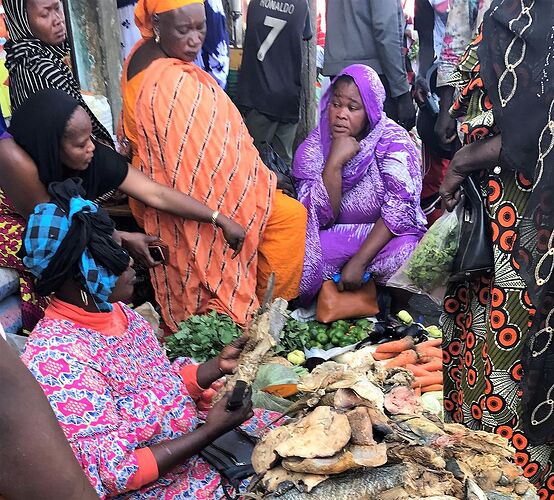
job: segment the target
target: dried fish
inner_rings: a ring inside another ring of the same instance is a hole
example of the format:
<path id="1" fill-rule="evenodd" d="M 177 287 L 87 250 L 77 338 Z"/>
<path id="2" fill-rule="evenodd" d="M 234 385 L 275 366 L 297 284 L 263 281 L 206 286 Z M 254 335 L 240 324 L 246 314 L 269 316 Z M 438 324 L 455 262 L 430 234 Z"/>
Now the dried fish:
<path id="1" fill-rule="evenodd" d="M 356 470 L 333 478 L 322 483 L 313 489 L 311 493 L 302 493 L 296 490 L 290 491 L 280 497 L 272 496 L 267 497 L 271 499 L 292 500 L 338 500 L 345 499 L 368 500 L 378 500 L 380 493 L 402 485 L 406 480 L 408 472 L 408 466 L 402 465 L 397 465 L 389 467 L 369 468 Z"/>
<path id="2" fill-rule="evenodd" d="M 310 373 L 301 377 L 298 387 L 300 391 L 305 393 L 316 392 L 321 389 L 326 390 L 335 390 L 341 388 L 348 388 L 356 383 L 358 378 L 358 374 L 352 370 L 346 365 L 336 363 L 332 361 L 328 361 L 318 366 Z"/>
<path id="3" fill-rule="evenodd" d="M 348 420 L 350 424 L 352 435 L 351 442 L 356 445 L 366 446 L 375 444 L 373 437 L 373 432 L 372 423 L 367 408 L 363 407 L 359 407 L 347 413 Z"/>
<path id="4" fill-rule="evenodd" d="M 369 406 L 373 406 L 373 403 L 364 399 L 359 396 L 351 389 L 347 388 L 343 389 L 339 389 L 334 393 L 333 400 L 333 406 L 338 410 L 346 410 L 358 407 Z"/>
<path id="5" fill-rule="evenodd" d="M 290 438 L 294 429 L 293 425 L 288 425 L 275 428 L 263 436 L 254 449 L 252 456 L 252 464 L 254 469 L 257 474 L 263 474 L 273 467 L 280 460 L 275 450 L 278 445 L 285 439 Z"/>
<path id="6" fill-rule="evenodd" d="M 440 470 L 445 469 L 447 465 L 445 460 L 432 448 L 424 446 L 410 446 L 403 443 L 393 443 L 388 445 L 387 453 L 390 460 L 394 462 L 410 462 L 434 469 Z"/>
<path id="7" fill-rule="evenodd" d="M 385 408 L 389 413 L 394 415 L 399 414 L 416 414 L 421 413 L 423 409 L 413 389 L 403 386 L 398 386 L 392 388 L 385 396 L 385 400 L 384 404 Z"/>
<path id="8" fill-rule="evenodd" d="M 283 299 L 277 298 L 268 309 L 257 316 L 249 327 L 247 332 L 248 340 L 240 356 L 236 372 L 228 378 L 225 386 L 214 399 L 214 403 L 218 400 L 227 392 L 231 391 L 238 380 L 244 381 L 249 385 L 253 383 L 255 379 L 260 365 L 264 362 L 264 358 L 269 354 L 276 345 L 287 318 L 287 309 L 288 303 Z"/>
<path id="9" fill-rule="evenodd" d="M 315 458 L 303 459 L 295 457 L 287 459 L 283 461 L 283 467 L 288 470 L 303 473 L 333 475 L 342 473 L 349 470 L 364 467 L 378 467 L 387 463 L 387 449 L 385 444 L 375 444 L 370 446 L 360 446 L 352 445 L 343 451 L 331 457 L 325 458 Z"/>
<path id="10" fill-rule="evenodd" d="M 396 435 L 410 443 L 424 446 L 428 446 L 434 443 L 437 439 L 445 434 L 440 428 L 424 416 L 408 415 L 396 415 L 391 417 L 392 422 L 397 425 L 397 429 Z"/>
<path id="11" fill-rule="evenodd" d="M 479 486 L 475 482 L 470 479 L 467 479 L 465 487 L 465 500 L 487 500 L 487 496 Z"/>
<path id="12" fill-rule="evenodd" d="M 298 491 L 309 493 L 314 487 L 326 480 L 328 476 L 323 475 L 307 474 L 297 473 L 285 470 L 282 466 L 278 466 L 269 471 L 263 476 L 262 483 L 267 492 L 272 492 L 277 491 L 280 485 L 286 483 L 292 483 Z"/>
<path id="13" fill-rule="evenodd" d="M 299 457 L 304 458 L 331 457 L 347 445 L 351 437 L 351 429 L 346 415 L 338 413 L 332 408 L 324 406 L 319 406 L 302 419 L 292 425 L 293 429 L 290 436 L 277 445 L 275 452 L 282 457 Z"/>
<path id="14" fill-rule="evenodd" d="M 253 458 L 254 467 L 258 473 L 268 472 L 262 482 L 266 493 L 273 491 L 271 498 L 287 500 L 339 500 L 350 498 L 365 500 L 450 500 L 454 499 L 481 500 L 538 499 L 535 489 L 511 461 L 514 451 L 502 436 L 471 430 L 457 424 L 446 424 L 436 417 L 421 410 L 413 396 L 410 373 L 401 368 L 387 369 L 378 363 L 352 355 L 343 357 L 346 364 L 326 361 L 302 378 L 298 386 L 304 397 L 294 405 L 290 415 L 297 418 L 277 430 L 270 431 L 256 447 Z M 315 485 L 319 478 L 326 478 L 308 494 L 307 478 Z"/>

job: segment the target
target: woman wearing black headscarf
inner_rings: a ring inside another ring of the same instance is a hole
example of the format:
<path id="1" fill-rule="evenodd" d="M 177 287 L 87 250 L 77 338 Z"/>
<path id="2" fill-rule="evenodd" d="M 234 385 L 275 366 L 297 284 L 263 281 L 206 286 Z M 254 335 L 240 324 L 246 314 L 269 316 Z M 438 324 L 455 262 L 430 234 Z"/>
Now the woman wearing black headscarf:
<path id="1" fill-rule="evenodd" d="M 240 252 L 245 235 L 243 228 L 217 210 L 213 210 L 185 194 L 155 182 L 138 170 L 130 167 L 125 158 L 93 138 L 90 119 L 77 101 L 63 91 L 48 89 L 38 92 L 25 101 L 12 116 L 9 132 L 19 146 L 28 153 L 37 166 L 39 179 L 46 186 L 53 182 L 59 182 L 69 177 L 78 177 L 82 180 L 87 199 L 95 200 L 116 188 L 146 205 L 182 218 L 194 220 L 203 223 L 211 223 L 221 228 L 224 238 L 236 253 Z"/>
<path id="2" fill-rule="evenodd" d="M 28 198 L 34 200 L 33 205 L 44 200 L 44 190 L 50 183 L 63 180 L 69 177 L 79 177 L 82 181 L 87 198 L 94 200 L 117 188 L 148 206 L 201 223 L 211 223 L 221 229 L 223 238 L 237 254 L 240 250 L 246 234 L 243 228 L 217 210 L 213 210 L 183 193 L 156 183 L 136 169 L 130 168 L 125 159 L 110 148 L 94 140 L 91 136 L 92 128 L 90 119 L 78 102 L 63 91 L 49 89 L 38 92 L 25 101 L 13 115 L 8 137 L 0 136 L 0 154 L 10 150 L 16 153 L 13 161 L 0 161 L 0 174 L 1 184 L 14 199 L 22 197 L 17 191 L 28 190 Z M 15 214 L 6 212 L 0 203 L 0 265 L 23 271 L 16 256 L 21 240 L 21 231 L 25 221 Z M 35 296 L 31 280 L 26 280 L 26 290 L 22 290 L 22 297 L 26 305 L 33 309 L 32 314 L 25 314 L 25 330 L 31 330 L 41 316 L 41 310 L 44 306 L 40 298 Z M 140 250 L 132 255 L 139 258 L 141 263 L 151 266 L 156 264 L 144 245 L 138 245 Z M 15 138 L 14 147 L 5 147 Z M 156 240 L 160 235 L 154 235 L 151 240 Z M 178 245 L 177 241 L 164 243 Z"/>
<path id="3" fill-rule="evenodd" d="M 9 72 L 10 99 L 13 113 L 30 96 L 42 89 L 54 88 L 62 90 L 74 98 L 87 113 L 92 123 L 92 130 L 96 139 L 113 147 L 113 142 L 109 133 L 94 115 L 83 100 L 79 84 L 73 76 L 69 64 L 69 45 L 66 40 L 67 36 L 62 2 L 58 0 L 3 0 L 4 15 L 10 38 L 5 44 L 6 56 L 6 66 Z M 18 241 L 24 222 L 21 216 L 32 210 L 34 197 L 41 190 L 33 190 L 32 181 L 37 180 L 25 178 L 25 184 L 20 184 L 13 190 L 6 173 L 1 180 L 0 200 L 0 266 L 14 268 L 19 272 L 23 327 L 25 331 L 30 331 L 41 316 L 45 301 L 35 295 L 32 278 L 26 273 L 17 256 Z M 22 171 L 33 162 L 13 142 L 10 138 L 0 137 L 1 164 Z M 21 196 L 22 186 L 26 186 L 26 196 Z M 43 190 L 39 196 L 45 196 Z M 135 237 L 135 244 L 139 240 Z"/>
<path id="4" fill-rule="evenodd" d="M 485 170 L 483 187 L 488 191 L 487 207 L 490 212 L 495 263 L 493 277 L 459 285 L 446 296 L 445 305 L 448 314 L 445 326 L 445 406 L 447 418 L 499 434 L 509 439 L 516 451 L 515 462 L 522 467 L 526 477 L 539 485 L 540 498 L 549 498 L 554 495 L 554 341 L 554 293 L 552 276 L 554 269 L 554 2 L 550 0 L 495 0 L 485 17 L 481 34 L 469 48 L 460 64 L 460 72 L 466 84 L 453 108 L 454 115 L 466 117 L 463 126 L 467 143 L 453 158 L 441 190 L 447 206 L 451 209 L 460 199 L 459 185 L 471 171 Z"/>
<path id="5" fill-rule="evenodd" d="M 50 88 L 62 90 L 76 99 L 88 114 L 92 122 L 94 136 L 107 144 L 114 145 L 109 133 L 99 121 L 85 103 L 81 94 L 79 84 L 73 75 L 69 66 L 69 47 L 62 2 L 58 0 L 4 0 L 5 19 L 10 38 L 5 45 L 6 55 L 6 66 L 9 72 L 9 82 L 12 111 L 16 110 L 26 99 L 39 90 Z"/>

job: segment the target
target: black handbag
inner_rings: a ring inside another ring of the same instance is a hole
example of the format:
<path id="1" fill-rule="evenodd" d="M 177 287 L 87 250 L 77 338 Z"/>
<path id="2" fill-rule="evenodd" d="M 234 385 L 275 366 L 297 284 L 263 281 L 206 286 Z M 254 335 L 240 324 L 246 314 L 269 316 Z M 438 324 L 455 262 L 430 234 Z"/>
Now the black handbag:
<path id="1" fill-rule="evenodd" d="M 296 198 L 296 191 L 293 180 L 290 174 L 290 169 L 286 162 L 278 155 L 270 144 L 266 142 L 263 142 L 259 149 L 260 156 L 264 164 L 277 175 L 278 183 L 278 188 L 282 189 L 285 193 L 291 197 Z"/>
<path id="2" fill-rule="evenodd" d="M 252 457 L 252 453 L 256 444 L 254 439 L 239 429 L 235 429 L 218 438 L 200 452 L 200 456 L 206 460 L 213 468 L 237 490 L 243 480 L 255 474 L 251 461 Z M 226 497 L 231 498 L 223 484 L 223 489 Z"/>
<path id="3" fill-rule="evenodd" d="M 494 267 L 494 256 L 492 244 L 492 231 L 490 218 L 486 208 L 485 202 L 479 186 L 478 174 L 472 174 L 466 178 L 462 185 L 464 206 L 462 216 L 459 247 L 455 258 L 450 281 L 459 281 L 472 280 L 483 275 L 490 274 Z"/>

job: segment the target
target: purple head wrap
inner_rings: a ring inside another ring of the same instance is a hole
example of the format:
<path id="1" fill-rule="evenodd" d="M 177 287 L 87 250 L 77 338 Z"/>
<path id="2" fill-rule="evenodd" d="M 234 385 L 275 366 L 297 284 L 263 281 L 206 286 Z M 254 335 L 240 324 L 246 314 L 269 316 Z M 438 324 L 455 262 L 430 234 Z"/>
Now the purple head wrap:
<path id="1" fill-rule="evenodd" d="M 370 67 L 356 63 L 344 69 L 341 73 L 337 75 L 333 83 L 341 76 L 348 75 L 353 79 L 359 91 L 370 125 L 370 133 L 360 141 L 360 152 L 351 160 L 347 163 L 343 170 L 343 192 L 350 190 L 364 177 L 375 158 L 375 150 L 389 121 L 384 112 L 385 90 L 377 73 Z M 299 180 L 312 178 L 322 172 L 331 149 L 332 141 L 331 127 L 329 121 L 329 107 L 333 94 L 333 86 L 331 85 L 322 97 L 320 107 L 320 119 L 318 127 L 311 133 L 309 138 L 298 149 L 293 167 L 293 176 Z M 324 163 L 306 161 L 311 155 L 309 149 L 313 147 L 314 143 L 319 144 L 324 159 Z"/>
<path id="2" fill-rule="evenodd" d="M 354 65 L 348 67 L 337 76 L 348 75 L 353 79 L 359 91 L 370 125 L 368 135 L 361 140 L 359 153 L 342 167 L 342 196 L 340 213 L 336 217 L 322 176 L 333 142 L 329 120 L 329 108 L 333 93 L 332 87 L 322 96 L 320 121 L 318 126 L 299 147 L 296 153 L 292 171 L 298 190 L 298 198 L 308 210 L 304 267 L 300 290 L 300 297 L 304 305 L 309 304 L 317 294 L 323 282 L 342 267 L 341 257 L 350 252 L 364 231 L 368 230 L 380 217 L 397 238 L 387 252 L 391 254 L 369 267 L 382 285 L 399 266 L 408 247 L 412 248 L 425 230 L 425 217 L 420 207 L 421 175 L 418 153 L 406 131 L 384 114 L 385 91 L 379 77 L 373 69 L 363 65 Z M 325 254 L 321 237 L 325 232 Z M 341 241 L 348 241 L 346 250 Z M 411 241 L 410 246 L 404 247 L 406 241 Z"/>

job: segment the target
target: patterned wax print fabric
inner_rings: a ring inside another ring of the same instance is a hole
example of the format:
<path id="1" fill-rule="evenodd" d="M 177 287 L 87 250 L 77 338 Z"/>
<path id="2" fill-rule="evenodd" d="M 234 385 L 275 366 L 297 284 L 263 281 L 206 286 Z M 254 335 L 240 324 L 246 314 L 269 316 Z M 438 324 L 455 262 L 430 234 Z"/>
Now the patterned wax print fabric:
<path id="1" fill-rule="evenodd" d="M 0 267 L 12 269 L 16 270 L 19 274 L 19 293 L 21 300 L 22 327 L 25 333 L 30 333 L 37 323 L 43 316 L 45 306 L 48 304 L 46 299 L 37 295 L 35 291 L 35 282 L 34 278 L 27 270 L 23 264 L 18 254 L 22 241 L 22 235 L 26 225 L 24 218 L 19 215 L 10 201 L 0 188 Z"/>
<path id="2" fill-rule="evenodd" d="M 450 78 L 456 67 L 460 58 L 464 53 L 466 48 L 475 35 L 482 21 L 484 15 L 490 6 L 492 0 L 451 0 L 451 5 L 447 20 L 439 63 L 437 78 L 437 86 L 455 86 L 455 83 L 451 82 Z"/>
<path id="3" fill-rule="evenodd" d="M 553 498 L 554 492 L 554 449 L 548 444 L 532 445 L 523 428 L 522 415 L 522 353 L 529 334 L 531 321 L 535 312 L 527 287 L 519 273 L 520 268 L 512 255 L 517 228 L 527 207 L 533 184 L 520 173 L 498 167 L 493 171 L 482 175 L 482 187 L 491 220 L 495 267 L 493 275 L 469 282 L 452 285 L 445 296 L 444 306 L 445 310 L 443 330 L 444 388 L 445 420 L 460 423 L 474 429 L 496 433 L 508 439 L 515 450 L 514 460 L 523 470 L 524 476 L 537 485 L 541 499 Z M 492 103 L 483 84 L 478 50 L 483 41 L 481 32 L 467 49 L 452 79 L 460 85 L 458 97 L 450 113 L 456 117 L 465 117 L 461 127 L 467 143 L 493 136 L 499 132 L 492 110 Z"/>
<path id="4" fill-rule="evenodd" d="M 128 319 L 128 329 L 121 335 L 107 335 L 76 324 L 71 321 L 46 317 L 37 326 L 28 341 L 22 358 L 41 386 L 80 464 L 100 497 L 141 500 L 213 499 L 222 497 L 221 476 L 199 456 L 194 456 L 162 477 L 134 491 L 128 491 L 138 470 L 137 450 L 194 431 L 200 423 L 200 416 L 194 401 L 187 391 L 179 370 L 189 360 L 179 360 L 171 365 L 148 323 L 130 308 L 120 304 Z M 245 423 L 242 429 L 252 433 L 271 421 L 275 414 L 258 412 L 256 417 Z"/>
<path id="5" fill-rule="evenodd" d="M 206 37 L 202 48 L 195 62 L 200 67 L 210 74 L 224 90 L 226 88 L 230 62 L 229 45 L 229 37 L 227 31 L 225 12 L 222 0 L 205 0 L 206 24 Z"/>
<path id="6" fill-rule="evenodd" d="M 141 35 L 134 21 L 134 11 L 137 0 L 118 0 L 117 4 L 118 10 L 118 15 L 120 24 L 121 42 L 121 50 L 122 60 L 125 60 L 136 43 L 141 39 Z"/>
<path id="7" fill-rule="evenodd" d="M 426 219 L 420 207 L 420 197 L 422 186 L 422 176 L 417 152 L 407 132 L 387 117 L 383 110 L 385 92 L 377 73 L 366 65 L 354 65 L 345 69 L 340 75 L 348 75 L 353 78 L 358 88 L 372 128 L 368 135 L 360 142 L 360 152 L 343 167 L 341 208 L 337 219 L 330 228 L 324 229 L 334 218 L 328 194 L 323 182 L 322 175 L 332 142 L 328 111 L 332 96 L 332 88 L 328 89 L 322 100 L 320 124 L 297 150 L 292 172 L 296 182 L 299 199 L 308 210 L 308 226 L 304 267 L 300 290 L 302 301 L 307 304 L 316 296 L 324 280 L 329 279 L 345 265 L 360 248 L 380 217 L 394 236 L 367 267 L 378 283 L 384 285 L 410 255 L 425 232 Z"/>

